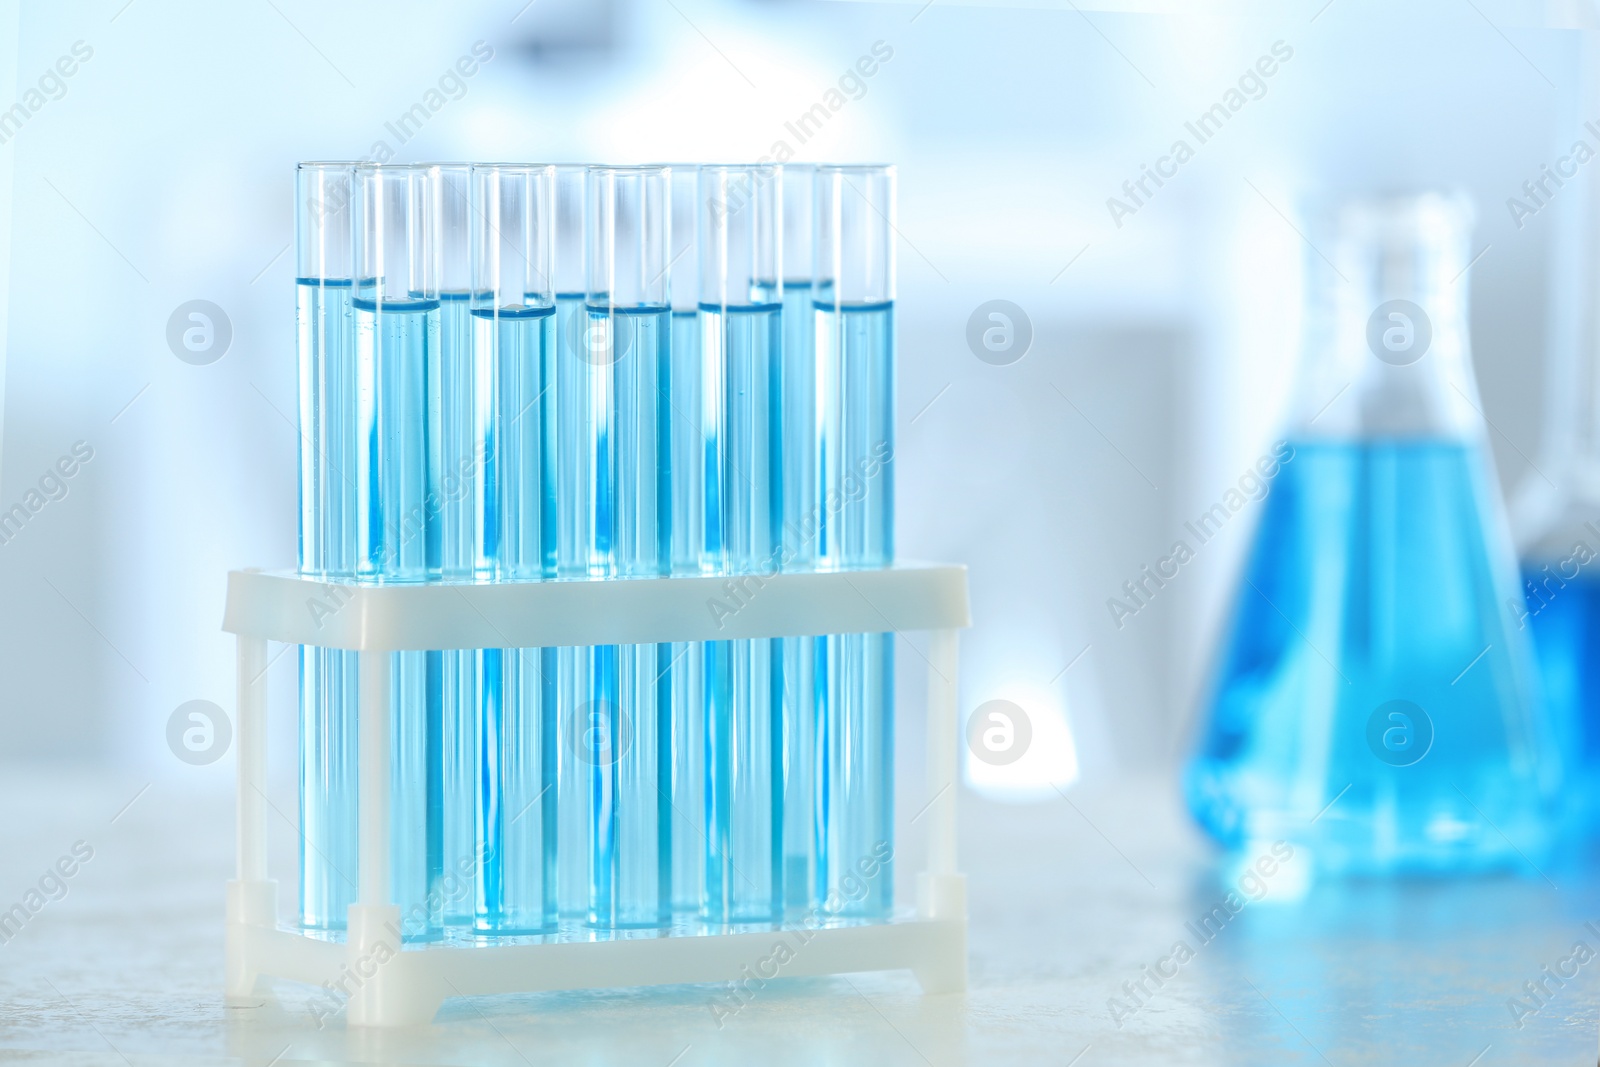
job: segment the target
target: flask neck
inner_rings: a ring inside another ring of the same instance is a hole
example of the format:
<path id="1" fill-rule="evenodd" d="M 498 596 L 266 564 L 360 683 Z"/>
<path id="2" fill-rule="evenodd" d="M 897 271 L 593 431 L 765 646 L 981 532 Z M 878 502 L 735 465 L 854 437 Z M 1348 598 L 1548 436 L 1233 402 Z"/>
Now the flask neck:
<path id="1" fill-rule="evenodd" d="M 1340 215 L 1335 254 L 1324 273 L 1323 299 L 1312 311 L 1301 378 L 1299 428 L 1303 435 L 1342 438 L 1477 438 L 1483 434 L 1483 421 L 1470 359 L 1468 285 L 1468 208 L 1461 202 L 1432 195 L 1351 205 Z"/>

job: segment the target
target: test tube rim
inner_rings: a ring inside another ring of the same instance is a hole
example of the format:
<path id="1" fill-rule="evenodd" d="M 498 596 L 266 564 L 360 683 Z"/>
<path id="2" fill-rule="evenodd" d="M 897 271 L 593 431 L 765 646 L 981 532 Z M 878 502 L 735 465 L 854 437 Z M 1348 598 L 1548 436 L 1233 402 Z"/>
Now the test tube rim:
<path id="1" fill-rule="evenodd" d="M 819 171 L 825 171 L 833 173 L 893 173 L 897 171 L 897 164 L 889 163 L 820 163 L 815 165 Z"/>
<path id="2" fill-rule="evenodd" d="M 549 170 L 554 172 L 559 164 L 523 161 L 475 161 L 467 165 L 473 170 L 485 172 L 504 170 L 520 171 L 533 170 Z"/>
<path id="3" fill-rule="evenodd" d="M 432 169 L 440 164 L 421 162 L 408 162 L 404 163 L 392 162 L 384 162 L 362 161 L 354 164 L 356 171 L 369 172 L 389 171 L 393 172 L 408 171 L 422 171 Z"/>
<path id="4" fill-rule="evenodd" d="M 604 173 L 653 174 L 670 174 L 673 164 L 648 163 L 646 164 L 593 164 L 588 166 L 587 171 L 595 174 Z"/>
<path id="5" fill-rule="evenodd" d="M 748 162 L 744 163 L 702 163 L 697 168 L 702 171 L 732 171 L 779 170 L 786 165 L 775 162 Z"/>

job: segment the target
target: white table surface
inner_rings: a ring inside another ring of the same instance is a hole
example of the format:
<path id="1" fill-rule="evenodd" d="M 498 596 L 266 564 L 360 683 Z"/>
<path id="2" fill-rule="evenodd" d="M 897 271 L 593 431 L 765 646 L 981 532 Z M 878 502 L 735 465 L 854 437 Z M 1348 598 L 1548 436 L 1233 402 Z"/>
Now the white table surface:
<path id="1" fill-rule="evenodd" d="M 96 1065 L 333 1062 L 448 1064 L 582 1063 L 685 1067 L 704 1064 L 1045 1064 L 1080 1067 L 1120 1064 L 1538 1065 L 1595 1064 L 1600 1020 L 1600 957 L 1584 966 L 1518 1028 L 1506 1002 L 1583 942 L 1600 954 L 1600 882 L 1583 859 L 1537 874 L 1466 881 L 1319 885 L 1295 900 L 1293 860 L 1270 879 L 1267 898 L 1248 905 L 1207 944 L 1187 930 L 1227 892 L 1211 853 L 1188 826 L 1166 785 L 1150 782 L 1070 789 L 1065 800 L 1018 807 L 963 797 L 962 860 L 971 880 L 971 989 L 964 995 L 922 997 L 907 974 L 777 981 L 718 1029 L 708 986 L 453 1000 L 428 1028 L 376 1034 L 345 1029 L 341 1015 L 318 1030 L 308 1009 L 309 989 L 281 982 L 257 1007 L 228 1008 L 222 999 L 222 887 L 232 864 L 232 795 L 137 779 L 72 772 L 0 775 L 0 911 L 6 910 L 78 839 L 93 845 L 95 856 L 0 952 L 0 1062 Z M 1116 1025 L 1107 1002 L 1182 939 L 1195 954 L 1136 1014 Z"/>

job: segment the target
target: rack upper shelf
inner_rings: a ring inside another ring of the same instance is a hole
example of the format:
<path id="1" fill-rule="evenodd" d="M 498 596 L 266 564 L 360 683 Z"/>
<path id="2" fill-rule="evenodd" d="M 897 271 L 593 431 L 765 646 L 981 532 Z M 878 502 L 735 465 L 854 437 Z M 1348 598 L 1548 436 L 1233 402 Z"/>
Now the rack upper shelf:
<path id="1" fill-rule="evenodd" d="M 361 651 L 393 651 L 551 647 L 747 639 L 828 634 L 961 629 L 970 625 L 965 566 L 906 563 L 883 569 L 740 576 L 473 582 L 380 583 L 310 578 L 290 572 L 230 571 L 223 629 L 231 633 L 289 643 Z"/>

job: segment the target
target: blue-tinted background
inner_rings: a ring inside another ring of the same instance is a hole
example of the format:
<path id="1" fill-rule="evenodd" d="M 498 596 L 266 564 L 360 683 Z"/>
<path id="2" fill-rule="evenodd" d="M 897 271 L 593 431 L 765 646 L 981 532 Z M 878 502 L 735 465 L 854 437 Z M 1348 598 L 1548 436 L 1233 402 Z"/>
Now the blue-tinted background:
<path id="1" fill-rule="evenodd" d="M 1015 700 L 1033 719 L 1033 750 L 1010 768 L 971 767 L 976 785 L 1023 798 L 1069 782 L 1173 767 L 1259 505 L 1251 504 L 1143 611 L 1117 625 L 1105 605 L 1269 449 L 1285 411 L 1312 207 L 1340 194 L 1443 185 L 1468 190 L 1480 204 L 1470 283 L 1477 371 L 1503 489 L 1525 479 L 1559 413 L 1545 402 L 1547 366 L 1578 351 L 1585 172 L 1518 227 L 1504 202 L 1579 137 L 1600 106 L 1584 82 L 1581 4 L 1344 0 L 1279 3 L 884 3 L 730 0 L 567 0 L 329 5 L 323 2 L 8 4 L 0 0 L 0 110 L 44 84 L 38 106 L 0 148 L 0 194 L 12 190 L 1 510 L 21 500 L 78 440 L 94 455 L 0 552 L 0 761 L 109 761 L 142 774 L 229 779 L 231 759 L 198 771 L 172 758 L 164 731 L 174 707 L 195 698 L 234 708 L 233 642 L 219 630 L 226 570 L 294 562 L 293 163 L 392 152 L 394 159 L 735 160 L 768 155 L 781 140 L 801 159 L 899 163 L 899 526 L 902 555 L 970 563 L 977 628 L 963 639 L 962 714 L 993 698 Z M 1243 90 L 1251 98 L 1133 213 L 1115 219 L 1106 202 L 1157 160 L 1274 47 L 1293 54 Z M 1019 304 L 1032 324 L 1031 350 L 1009 367 L 980 362 L 967 343 L 968 317 L 993 298 Z M 166 341 L 169 316 L 193 298 L 216 302 L 232 324 L 227 355 L 206 367 L 180 362 Z M 919 706 L 921 659 L 902 648 L 902 716 Z M 93 52 L 68 78 L 48 75 L 78 42 Z M 427 115 L 403 142 L 392 127 L 419 102 Z M 280 697 L 290 690 L 293 655 L 270 668 Z M 826 114 L 801 141 L 797 121 L 820 103 Z M 479 49 L 470 78 L 445 73 Z M 870 78 L 845 74 L 877 53 Z"/>

